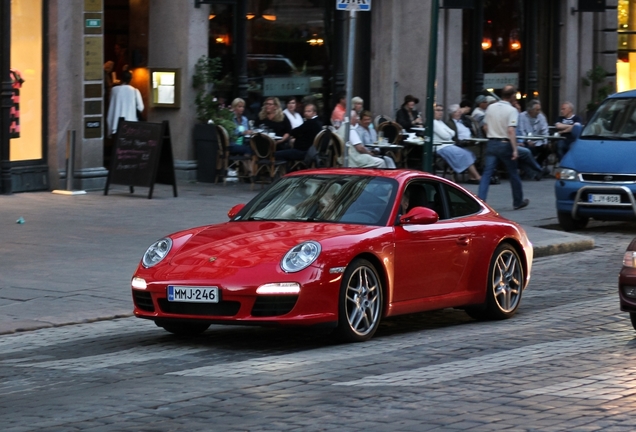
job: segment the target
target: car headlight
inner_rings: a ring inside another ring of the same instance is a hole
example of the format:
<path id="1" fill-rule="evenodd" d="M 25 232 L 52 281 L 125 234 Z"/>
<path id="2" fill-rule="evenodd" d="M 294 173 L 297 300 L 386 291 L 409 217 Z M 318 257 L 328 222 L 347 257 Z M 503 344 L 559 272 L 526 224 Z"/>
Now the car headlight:
<path id="1" fill-rule="evenodd" d="M 623 259 L 623 266 L 632 268 L 636 268 L 636 252 L 634 251 L 627 251 L 629 252 L 625 252 Z"/>
<path id="2" fill-rule="evenodd" d="M 297 272 L 304 269 L 314 262 L 321 252 L 321 247 L 319 243 L 315 241 L 307 241 L 296 246 L 287 252 L 281 262 L 281 268 L 286 272 L 290 273 Z"/>
<path id="3" fill-rule="evenodd" d="M 157 264 L 162 261 L 169 252 L 172 246 L 172 240 L 169 238 L 164 238 L 159 240 L 150 246 L 145 253 L 142 259 L 142 263 L 144 267 L 149 268 Z"/>
<path id="4" fill-rule="evenodd" d="M 559 180 L 576 180 L 577 174 L 578 173 L 574 170 L 565 168 L 560 168 L 556 170 L 555 174 L 555 178 Z"/>

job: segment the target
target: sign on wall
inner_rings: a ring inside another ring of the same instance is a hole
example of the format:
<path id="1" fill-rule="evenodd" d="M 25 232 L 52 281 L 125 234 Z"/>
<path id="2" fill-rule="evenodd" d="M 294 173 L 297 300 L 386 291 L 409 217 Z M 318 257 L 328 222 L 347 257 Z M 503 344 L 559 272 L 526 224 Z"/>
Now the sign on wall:
<path id="1" fill-rule="evenodd" d="M 337 10 L 342 10 L 342 11 L 346 10 L 353 11 L 351 10 L 360 11 L 371 11 L 371 0 L 337 0 L 336 7 Z"/>
<path id="2" fill-rule="evenodd" d="M 519 82 L 519 73 L 485 73 L 483 87 L 487 89 L 491 88 L 494 89 L 500 89 L 507 85 L 513 85 L 518 88 Z"/>
<path id="3" fill-rule="evenodd" d="M 263 96 L 267 97 L 270 96 L 291 96 L 309 94 L 310 92 L 310 77 L 284 77 L 282 78 L 263 78 Z"/>

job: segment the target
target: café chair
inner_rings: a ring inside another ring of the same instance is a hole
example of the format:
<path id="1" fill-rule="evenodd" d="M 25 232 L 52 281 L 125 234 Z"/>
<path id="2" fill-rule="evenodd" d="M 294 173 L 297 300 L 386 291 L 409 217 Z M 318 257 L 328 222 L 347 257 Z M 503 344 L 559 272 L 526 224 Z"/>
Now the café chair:
<path id="1" fill-rule="evenodd" d="M 374 120 L 374 125 L 376 129 L 377 130 L 381 124 L 385 122 L 389 122 L 393 121 L 391 117 L 384 115 L 378 115 Z"/>
<path id="2" fill-rule="evenodd" d="M 315 136 L 313 146 L 315 155 L 311 163 L 310 168 L 330 168 L 334 166 L 336 157 L 334 154 L 337 150 L 336 147 L 340 143 L 336 141 L 337 135 L 327 128 L 324 128 Z"/>
<path id="3" fill-rule="evenodd" d="M 259 175 L 265 175 L 271 183 L 278 177 L 285 173 L 286 160 L 278 160 L 275 158 L 276 146 L 275 140 L 264 133 L 254 133 L 250 139 L 250 145 L 252 150 L 251 167 L 251 174 L 254 180 L 252 182 L 252 188 Z M 260 181 L 261 185 L 265 182 Z"/>
<path id="4" fill-rule="evenodd" d="M 224 185 L 226 186 L 229 170 L 236 170 L 238 179 L 248 179 L 252 181 L 250 173 L 251 159 L 251 155 L 230 154 L 229 150 L 230 142 L 229 135 L 226 129 L 220 125 L 216 125 L 219 148 L 217 158 L 217 174 L 215 178 L 215 184 L 217 181 L 219 176 L 222 176 Z M 249 148 L 246 144 L 245 149 Z"/>
<path id="5" fill-rule="evenodd" d="M 345 143 L 342 137 L 341 138 L 338 134 L 332 133 L 332 138 L 329 152 L 330 152 L 329 158 L 331 162 L 331 167 L 344 167 L 344 161 Z"/>
<path id="6" fill-rule="evenodd" d="M 395 122 L 391 121 L 386 121 L 388 122 L 381 123 L 377 129 L 378 133 L 382 132 L 389 143 L 394 144 L 399 144 L 403 137 L 402 133 L 403 129 L 401 125 Z"/>

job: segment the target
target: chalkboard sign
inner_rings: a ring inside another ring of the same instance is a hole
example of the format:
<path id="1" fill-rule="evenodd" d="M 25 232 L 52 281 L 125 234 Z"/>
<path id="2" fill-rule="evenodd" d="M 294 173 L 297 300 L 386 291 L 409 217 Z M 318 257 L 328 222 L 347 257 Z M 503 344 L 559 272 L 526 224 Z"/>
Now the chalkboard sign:
<path id="1" fill-rule="evenodd" d="M 157 123 L 127 121 L 120 117 L 113 150 L 110 168 L 105 188 L 104 195 L 108 194 L 110 184 L 128 185 L 132 194 L 135 186 L 150 188 L 148 198 L 151 199 L 155 182 L 173 185 L 173 191 L 175 198 L 177 195 L 176 182 L 168 121 Z"/>

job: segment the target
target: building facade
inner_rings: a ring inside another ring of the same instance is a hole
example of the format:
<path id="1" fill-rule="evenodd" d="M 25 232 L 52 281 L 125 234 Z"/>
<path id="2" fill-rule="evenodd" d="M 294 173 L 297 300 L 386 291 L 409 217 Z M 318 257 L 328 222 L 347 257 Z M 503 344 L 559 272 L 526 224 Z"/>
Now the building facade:
<path id="1" fill-rule="evenodd" d="M 3 43 L 0 58 L 3 69 L 3 132 L 0 136 L 2 192 L 6 193 L 63 188 L 70 131 L 75 131 L 74 188 L 90 190 L 103 189 L 108 172 L 109 141 L 106 122 L 110 73 L 104 72 L 104 64 L 112 60 L 115 76 L 125 66 L 133 72 L 133 85 L 142 92 L 148 122 L 169 121 L 177 178 L 196 179 L 197 160 L 192 130 L 196 121 L 195 90 L 191 82 L 196 63 L 203 55 L 223 59 L 217 95 L 229 104 L 234 97 L 243 96 L 254 116 L 264 96 L 310 96 L 328 119 L 336 94 L 344 88 L 349 13 L 336 11 L 334 0 L 0 0 Z M 557 118 L 560 101 L 571 101 L 582 117 L 602 92 L 636 88 L 636 0 L 440 0 L 436 73 L 435 101 L 448 105 L 490 91 L 495 93 L 508 82 L 517 84 L 521 103 L 537 97 L 551 123 Z M 408 93 L 420 98 L 420 110 L 425 110 L 432 0 L 374 0 L 371 11 L 357 13 L 353 93 L 364 98 L 366 108 L 378 114 L 393 116 Z M 152 78 L 160 71 L 176 71 L 170 88 Z M 170 103 L 157 99 L 160 91 L 164 98 L 177 98 Z"/>

